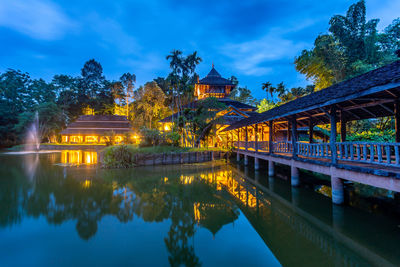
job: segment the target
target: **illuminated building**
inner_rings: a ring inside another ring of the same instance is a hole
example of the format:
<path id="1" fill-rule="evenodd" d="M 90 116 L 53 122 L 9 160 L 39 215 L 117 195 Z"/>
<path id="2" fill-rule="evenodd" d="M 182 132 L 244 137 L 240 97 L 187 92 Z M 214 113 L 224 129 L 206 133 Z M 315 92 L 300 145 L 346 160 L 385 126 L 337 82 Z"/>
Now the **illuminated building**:
<path id="1" fill-rule="evenodd" d="M 183 106 L 182 109 L 188 109 L 195 110 L 202 105 L 202 100 L 209 97 L 215 97 L 219 103 L 225 104 L 225 109 L 212 110 L 215 114 L 214 119 L 221 118 L 218 125 L 216 125 L 216 130 L 214 136 L 208 136 L 204 146 L 223 146 L 223 144 L 234 141 L 232 137 L 228 137 L 227 133 L 221 131 L 233 123 L 256 114 L 256 107 L 234 100 L 229 98 L 230 93 L 236 86 L 231 80 L 224 78 L 217 72 L 213 65 L 211 70 L 205 78 L 199 80 L 195 85 L 194 95 L 196 100 L 189 103 Z M 178 113 L 176 113 L 159 121 L 160 125 L 160 130 L 167 132 L 172 131 L 174 122 L 178 117 Z M 189 132 L 188 136 L 192 136 Z"/>
<path id="2" fill-rule="evenodd" d="M 138 137 L 134 135 L 129 122 L 125 116 L 113 115 L 82 115 L 74 122 L 68 125 L 66 129 L 61 132 L 62 139 L 62 143 L 77 144 L 104 144 L 108 142 L 122 143 L 126 138 L 130 138 L 132 143 L 138 141 Z"/>

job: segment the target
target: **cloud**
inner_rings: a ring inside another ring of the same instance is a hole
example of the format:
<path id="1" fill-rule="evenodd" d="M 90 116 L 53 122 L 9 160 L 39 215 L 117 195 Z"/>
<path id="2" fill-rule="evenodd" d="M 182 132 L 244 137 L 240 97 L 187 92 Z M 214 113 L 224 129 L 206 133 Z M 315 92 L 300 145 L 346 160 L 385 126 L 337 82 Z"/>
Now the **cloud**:
<path id="1" fill-rule="evenodd" d="M 100 16 L 96 13 L 92 13 L 91 15 L 87 16 L 87 20 L 85 20 L 85 26 L 90 27 L 90 31 L 96 34 L 96 39 L 100 46 L 109 49 L 114 50 L 118 50 L 118 54 L 125 55 L 134 55 L 139 54 L 140 50 L 142 49 L 135 38 L 124 30 L 120 23 L 110 18 Z"/>
<path id="2" fill-rule="evenodd" d="M 48 1 L 34 0 L 8 0 L 0 2 L 0 26 L 7 27 L 36 39 L 45 40 L 54 40 L 59 39 L 64 35 L 66 31 L 74 27 L 75 23 L 65 14 L 62 11 L 58 6 Z"/>
<path id="3" fill-rule="evenodd" d="M 378 27 L 381 31 L 382 30 L 387 26 L 392 23 L 393 20 L 399 18 L 400 16 L 400 1 L 386 0 L 370 0 L 366 2 L 368 19 L 377 18 L 381 19 L 379 25 L 378 23 Z"/>
<path id="4" fill-rule="evenodd" d="M 266 34 L 257 39 L 238 43 L 228 43 L 222 46 L 220 52 L 231 59 L 233 67 L 239 72 L 245 75 L 260 76 L 267 74 L 273 71 L 272 63 L 275 61 L 288 60 L 293 60 L 300 50 L 305 48 L 307 44 L 303 42 L 297 42 L 288 38 L 285 38 L 285 34 L 290 33 L 293 29 L 288 31 L 281 28 L 273 28 Z"/>

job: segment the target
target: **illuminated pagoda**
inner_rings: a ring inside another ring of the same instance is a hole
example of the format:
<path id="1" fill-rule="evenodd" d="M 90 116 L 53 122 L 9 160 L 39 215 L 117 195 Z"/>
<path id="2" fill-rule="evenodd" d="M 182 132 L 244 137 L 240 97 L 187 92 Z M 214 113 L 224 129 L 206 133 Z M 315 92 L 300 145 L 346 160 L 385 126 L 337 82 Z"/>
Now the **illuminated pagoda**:
<path id="1" fill-rule="evenodd" d="M 206 77 L 199 79 L 195 86 L 194 94 L 195 100 L 183 106 L 182 109 L 190 109 L 195 110 L 202 104 L 202 100 L 209 97 L 215 97 L 219 103 L 225 104 L 226 108 L 222 110 L 215 110 L 215 119 L 222 117 L 219 125 L 218 123 L 216 133 L 217 139 L 215 140 L 209 140 L 208 144 L 213 146 L 217 143 L 222 143 L 224 138 L 226 142 L 226 134 L 221 131 L 233 123 L 256 114 L 256 107 L 234 100 L 229 98 L 230 93 L 234 89 L 236 85 L 232 83 L 229 79 L 223 78 L 214 67 L 214 63 L 211 70 Z M 166 131 L 170 131 L 175 120 L 178 116 L 178 112 L 159 121 L 161 125 L 161 130 Z"/>
<path id="2" fill-rule="evenodd" d="M 224 98 L 228 97 L 231 91 L 235 86 L 231 81 L 222 77 L 215 69 L 213 64 L 211 70 L 206 77 L 198 81 L 195 85 L 195 90 L 194 95 L 197 99 L 201 99 L 209 97 Z"/>
<path id="3" fill-rule="evenodd" d="M 126 116 L 112 115 L 81 115 L 78 119 L 67 126 L 68 127 L 61 132 L 62 139 L 62 143 L 83 144 L 104 144 L 111 141 L 118 143 L 123 142 L 125 138 L 133 138 L 133 132 L 130 124 Z"/>

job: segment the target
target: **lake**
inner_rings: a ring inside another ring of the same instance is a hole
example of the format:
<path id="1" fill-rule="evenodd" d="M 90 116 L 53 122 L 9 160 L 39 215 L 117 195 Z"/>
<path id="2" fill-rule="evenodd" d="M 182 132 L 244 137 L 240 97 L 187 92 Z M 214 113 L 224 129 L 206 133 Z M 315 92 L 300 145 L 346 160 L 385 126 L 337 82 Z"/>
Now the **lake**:
<path id="1" fill-rule="evenodd" d="M 400 266 L 400 223 L 397 217 L 368 210 L 355 206 L 336 206 L 331 204 L 330 198 L 308 186 L 292 188 L 288 179 L 283 175 L 279 178 L 268 178 L 266 169 L 258 172 L 222 161 L 188 165 L 139 167 L 132 169 L 101 169 L 96 167 L 97 153 L 88 151 L 66 151 L 53 153 L 16 155 L 0 154 L 0 266 L 36 265 L 45 266 L 124 265 L 147 266 L 338 266 L 363 266 L 370 265 L 383 266 Z"/>

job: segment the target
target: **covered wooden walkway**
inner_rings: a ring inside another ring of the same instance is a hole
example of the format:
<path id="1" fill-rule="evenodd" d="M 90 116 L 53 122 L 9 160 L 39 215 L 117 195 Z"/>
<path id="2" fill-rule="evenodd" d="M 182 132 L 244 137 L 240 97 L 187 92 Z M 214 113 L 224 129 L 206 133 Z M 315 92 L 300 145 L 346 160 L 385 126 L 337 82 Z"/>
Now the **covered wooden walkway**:
<path id="1" fill-rule="evenodd" d="M 332 179 L 333 202 L 339 204 L 343 203 L 343 180 L 350 180 L 400 192 L 400 60 L 388 65 L 295 100 L 270 110 L 239 121 L 226 128 L 229 145 L 237 149 L 238 157 L 243 154 L 247 165 L 249 155 L 255 158 L 255 168 L 259 168 L 259 159 L 269 160 L 270 175 L 274 173 L 273 169 L 274 163 L 280 163 L 292 166 L 292 186 L 299 186 L 298 173 L 299 168 L 331 175 Z M 395 142 L 391 143 L 367 142 L 350 142 L 346 140 L 347 134 L 346 124 L 351 121 L 376 118 L 394 116 L 395 126 Z M 315 142 L 313 130 L 316 125 L 327 125 L 329 130 L 329 142 Z M 309 127 L 309 137 L 307 141 L 299 141 L 297 129 L 305 126 Z M 285 136 L 276 134 L 287 128 Z M 339 126 L 340 135 L 336 134 Z"/>

